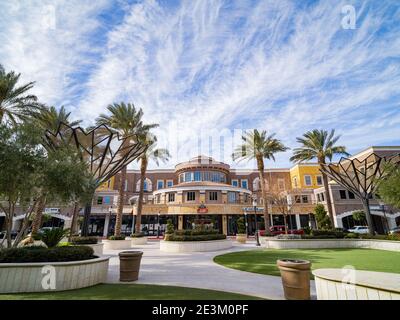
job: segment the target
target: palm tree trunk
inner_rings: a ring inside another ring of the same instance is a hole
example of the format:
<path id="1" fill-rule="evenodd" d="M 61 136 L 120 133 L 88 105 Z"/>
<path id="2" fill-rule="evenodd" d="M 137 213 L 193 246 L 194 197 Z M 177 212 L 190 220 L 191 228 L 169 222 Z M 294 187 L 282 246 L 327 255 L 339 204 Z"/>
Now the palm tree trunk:
<path id="1" fill-rule="evenodd" d="M 34 219 L 32 223 L 32 228 L 31 235 L 33 235 L 37 234 L 40 228 L 42 223 L 43 211 L 45 207 L 46 203 L 46 197 L 43 193 L 39 198 L 38 203 L 37 207 L 36 205 L 35 215 Z"/>
<path id="2" fill-rule="evenodd" d="M 114 234 L 117 238 L 121 236 L 121 228 L 122 224 L 123 210 L 125 194 L 125 182 L 126 178 L 127 168 L 128 167 L 124 166 L 121 171 L 120 183 L 119 188 L 119 194 L 117 208 L 116 221 L 115 226 L 115 230 Z"/>
<path id="3" fill-rule="evenodd" d="M 323 184 L 325 191 L 325 196 L 327 205 L 327 209 L 328 213 L 331 223 L 332 228 L 334 228 L 335 227 L 333 213 L 331 197 L 329 188 L 328 179 L 327 175 L 321 170 L 323 182 Z M 325 164 L 325 159 L 319 159 L 318 163 L 322 169 L 322 164 Z"/>
<path id="4" fill-rule="evenodd" d="M 135 233 L 140 233 L 141 231 L 141 219 L 143 203 L 144 191 L 144 184 L 145 176 L 147 168 L 147 159 L 145 156 L 141 158 L 141 163 L 140 174 L 141 172 L 140 179 L 140 189 L 139 194 L 137 211 L 135 229 Z"/>
<path id="5" fill-rule="evenodd" d="M 264 164 L 262 156 L 258 156 L 256 157 L 258 170 L 259 172 L 259 176 L 263 202 L 264 210 L 263 214 L 265 226 L 265 233 L 266 235 L 270 235 L 270 229 L 269 216 L 267 199 L 265 183 L 264 176 Z"/>

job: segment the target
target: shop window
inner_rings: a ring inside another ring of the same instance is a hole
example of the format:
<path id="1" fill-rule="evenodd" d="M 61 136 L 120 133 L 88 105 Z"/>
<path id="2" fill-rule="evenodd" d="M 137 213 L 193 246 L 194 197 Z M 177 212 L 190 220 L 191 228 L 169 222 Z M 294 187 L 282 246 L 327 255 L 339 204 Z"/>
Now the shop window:
<path id="1" fill-rule="evenodd" d="M 195 201 L 195 192 L 191 191 L 187 192 L 187 198 L 186 196 L 187 201 Z"/>
<path id="2" fill-rule="evenodd" d="M 168 202 L 175 202 L 175 193 L 169 193 L 168 196 Z"/>
<path id="3" fill-rule="evenodd" d="M 214 201 L 218 200 L 218 193 L 215 191 L 213 191 L 209 193 L 209 199 L 210 201 Z"/>

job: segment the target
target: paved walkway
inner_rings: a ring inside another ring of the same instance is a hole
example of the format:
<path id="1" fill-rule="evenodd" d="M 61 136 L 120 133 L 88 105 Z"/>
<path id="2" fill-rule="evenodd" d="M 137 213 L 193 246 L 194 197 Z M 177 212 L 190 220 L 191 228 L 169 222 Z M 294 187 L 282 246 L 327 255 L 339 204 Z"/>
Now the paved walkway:
<path id="1" fill-rule="evenodd" d="M 232 249 L 220 251 L 196 253 L 166 253 L 159 250 L 159 241 L 150 241 L 148 245 L 138 246 L 133 250 L 137 249 L 144 252 L 142 259 L 139 280 L 134 283 L 146 284 L 169 285 L 198 288 L 219 290 L 255 296 L 270 299 L 284 299 L 282 285 L 280 277 L 258 274 L 231 269 L 220 265 L 213 262 L 213 256 L 235 251 L 257 249 L 254 242 L 247 243 L 243 245 L 235 244 Z M 119 264 L 118 251 L 105 251 L 104 254 L 111 256 L 107 282 L 110 283 L 119 283 Z M 311 294 L 315 298 L 315 284 L 312 280 L 311 289 Z"/>

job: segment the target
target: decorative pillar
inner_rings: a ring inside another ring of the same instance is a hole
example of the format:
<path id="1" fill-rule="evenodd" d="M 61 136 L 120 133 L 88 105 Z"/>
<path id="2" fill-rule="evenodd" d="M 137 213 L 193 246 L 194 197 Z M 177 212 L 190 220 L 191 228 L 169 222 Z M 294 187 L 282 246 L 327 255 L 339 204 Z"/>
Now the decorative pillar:
<path id="1" fill-rule="evenodd" d="M 183 203 L 183 193 L 182 191 L 178 191 L 176 194 L 175 202 L 178 203 Z"/>
<path id="2" fill-rule="evenodd" d="M 227 203 L 228 202 L 227 199 L 228 201 L 227 196 L 227 191 L 222 191 L 222 203 Z"/>
<path id="3" fill-rule="evenodd" d="M 227 233 L 228 230 L 227 223 L 227 215 L 223 215 L 222 218 L 222 228 L 223 234 L 227 235 L 228 231 Z"/>
<path id="4" fill-rule="evenodd" d="M 178 230 L 182 230 L 183 228 L 183 217 L 184 216 L 180 215 L 178 217 Z"/>
<path id="5" fill-rule="evenodd" d="M 301 227 L 300 214 L 295 214 L 297 229 L 301 229 Z"/>

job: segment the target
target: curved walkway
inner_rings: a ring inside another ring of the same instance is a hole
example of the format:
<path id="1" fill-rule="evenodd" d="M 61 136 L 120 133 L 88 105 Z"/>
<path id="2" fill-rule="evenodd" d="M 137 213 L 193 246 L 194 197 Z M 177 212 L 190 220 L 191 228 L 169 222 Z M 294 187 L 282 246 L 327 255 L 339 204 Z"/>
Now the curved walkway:
<path id="1" fill-rule="evenodd" d="M 227 268 L 213 262 L 213 256 L 236 251 L 258 249 L 253 241 L 242 245 L 236 243 L 232 249 L 220 251 L 196 253 L 166 253 L 159 250 L 159 241 L 151 241 L 148 245 L 138 246 L 130 250 L 139 250 L 144 252 L 142 259 L 139 280 L 134 283 L 146 284 L 169 285 L 226 291 L 259 297 L 267 299 L 284 299 L 281 278 L 274 276 L 251 273 Z M 110 283 L 119 283 L 119 264 L 118 251 L 105 251 L 104 254 L 111 256 L 107 282 Z M 311 294 L 315 298 L 315 285 L 313 280 L 311 286 Z"/>

